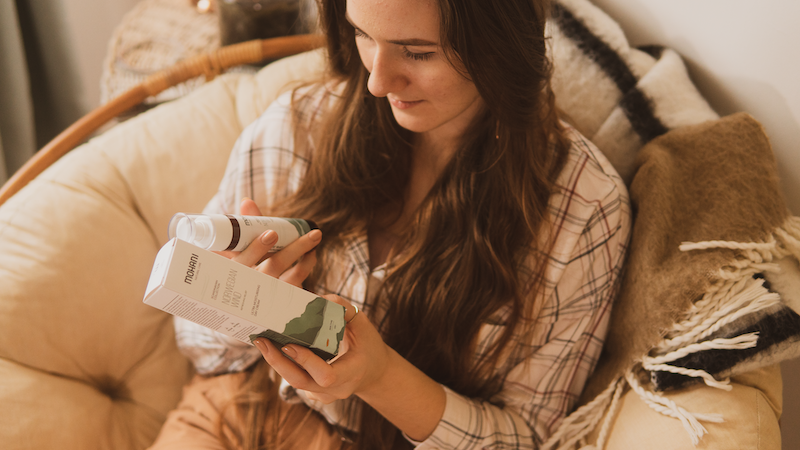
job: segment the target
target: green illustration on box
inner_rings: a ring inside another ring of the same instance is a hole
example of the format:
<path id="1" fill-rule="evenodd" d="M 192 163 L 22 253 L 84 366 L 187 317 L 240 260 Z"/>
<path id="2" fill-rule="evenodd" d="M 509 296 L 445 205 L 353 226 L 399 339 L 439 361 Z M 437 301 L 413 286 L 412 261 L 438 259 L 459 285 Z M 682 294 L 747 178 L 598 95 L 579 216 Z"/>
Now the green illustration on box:
<path id="1" fill-rule="evenodd" d="M 267 330 L 261 333 L 250 335 L 251 342 L 259 337 L 264 337 L 270 340 L 279 347 L 289 344 L 297 344 L 307 347 L 323 359 L 328 360 L 336 356 L 340 343 L 344 336 L 345 323 L 344 318 L 345 308 L 318 296 L 314 301 L 309 302 L 301 316 L 290 320 L 285 326 L 284 332 L 280 333 L 273 330 Z"/>

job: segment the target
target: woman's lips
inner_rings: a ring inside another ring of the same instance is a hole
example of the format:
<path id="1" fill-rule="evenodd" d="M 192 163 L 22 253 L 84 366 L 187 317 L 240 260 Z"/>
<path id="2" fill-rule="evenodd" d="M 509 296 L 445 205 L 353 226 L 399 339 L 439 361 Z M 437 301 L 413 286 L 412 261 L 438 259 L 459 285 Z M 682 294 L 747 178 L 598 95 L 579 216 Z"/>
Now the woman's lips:
<path id="1" fill-rule="evenodd" d="M 406 109 L 411 108 L 421 103 L 423 100 L 411 101 L 404 101 L 396 99 L 389 98 L 390 104 L 394 107 L 398 109 Z"/>

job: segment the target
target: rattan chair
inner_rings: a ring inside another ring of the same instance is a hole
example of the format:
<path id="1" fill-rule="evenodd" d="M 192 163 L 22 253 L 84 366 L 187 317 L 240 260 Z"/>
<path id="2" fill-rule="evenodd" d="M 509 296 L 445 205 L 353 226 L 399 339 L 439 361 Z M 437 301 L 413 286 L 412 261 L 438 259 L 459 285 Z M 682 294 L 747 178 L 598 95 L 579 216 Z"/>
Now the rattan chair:
<path id="1" fill-rule="evenodd" d="M 286 57 L 322 46 L 323 40 L 321 36 L 308 34 L 250 41 L 223 47 L 215 51 L 188 58 L 177 63 L 173 66 L 149 76 L 146 80 L 84 116 L 58 135 L 41 149 L 0 188 L 0 206 L 44 170 L 109 121 L 142 102 L 149 97 L 154 96 L 171 87 L 196 77 L 203 76 L 209 81 L 231 67 Z"/>

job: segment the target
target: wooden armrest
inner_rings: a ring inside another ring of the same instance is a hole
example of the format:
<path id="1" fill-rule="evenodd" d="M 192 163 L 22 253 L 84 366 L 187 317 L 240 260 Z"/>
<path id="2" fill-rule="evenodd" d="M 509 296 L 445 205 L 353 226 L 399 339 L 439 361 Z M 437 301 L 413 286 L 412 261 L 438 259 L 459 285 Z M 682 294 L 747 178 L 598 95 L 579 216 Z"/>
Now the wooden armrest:
<path id="1" fill-rule="evenodd" d="M 250 41 L 223 47 L 217 50 L 185 59 L 168 68 L 149 76 L 146 80 L 84 116 L 58 135 L 41 149 L 8 180 L 0 189 L 0 206 L 53 163 L 83 141 L 95 131 L 110 120 L 148 98 L 182 82 L 204 74 L 209 81 L 228 68 L 244 64 L 253 64 L 261 61 L 289 56 L 319 47 L 324 43 L 324 38 L 319 35 L 308 34 Z"/>

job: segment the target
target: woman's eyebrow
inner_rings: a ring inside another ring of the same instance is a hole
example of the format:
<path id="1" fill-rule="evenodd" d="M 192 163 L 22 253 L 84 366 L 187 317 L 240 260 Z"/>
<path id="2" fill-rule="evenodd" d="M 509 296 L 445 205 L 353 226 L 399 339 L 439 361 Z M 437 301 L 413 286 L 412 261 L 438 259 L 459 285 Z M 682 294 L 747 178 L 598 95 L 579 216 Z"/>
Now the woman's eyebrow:
<path id="1" fill-rule="evenodd" d="M 412 46 L 438 46 L 438 43 L 422 39 L 404 39 L 402 40 L 387 40 L 387 42 L 393 44 L 397 45 Z M 346 11 L 345 16 L 346 20 L 358 31 L 364 35 L 369 36 L 353 22 L 348 13 Z"/>

